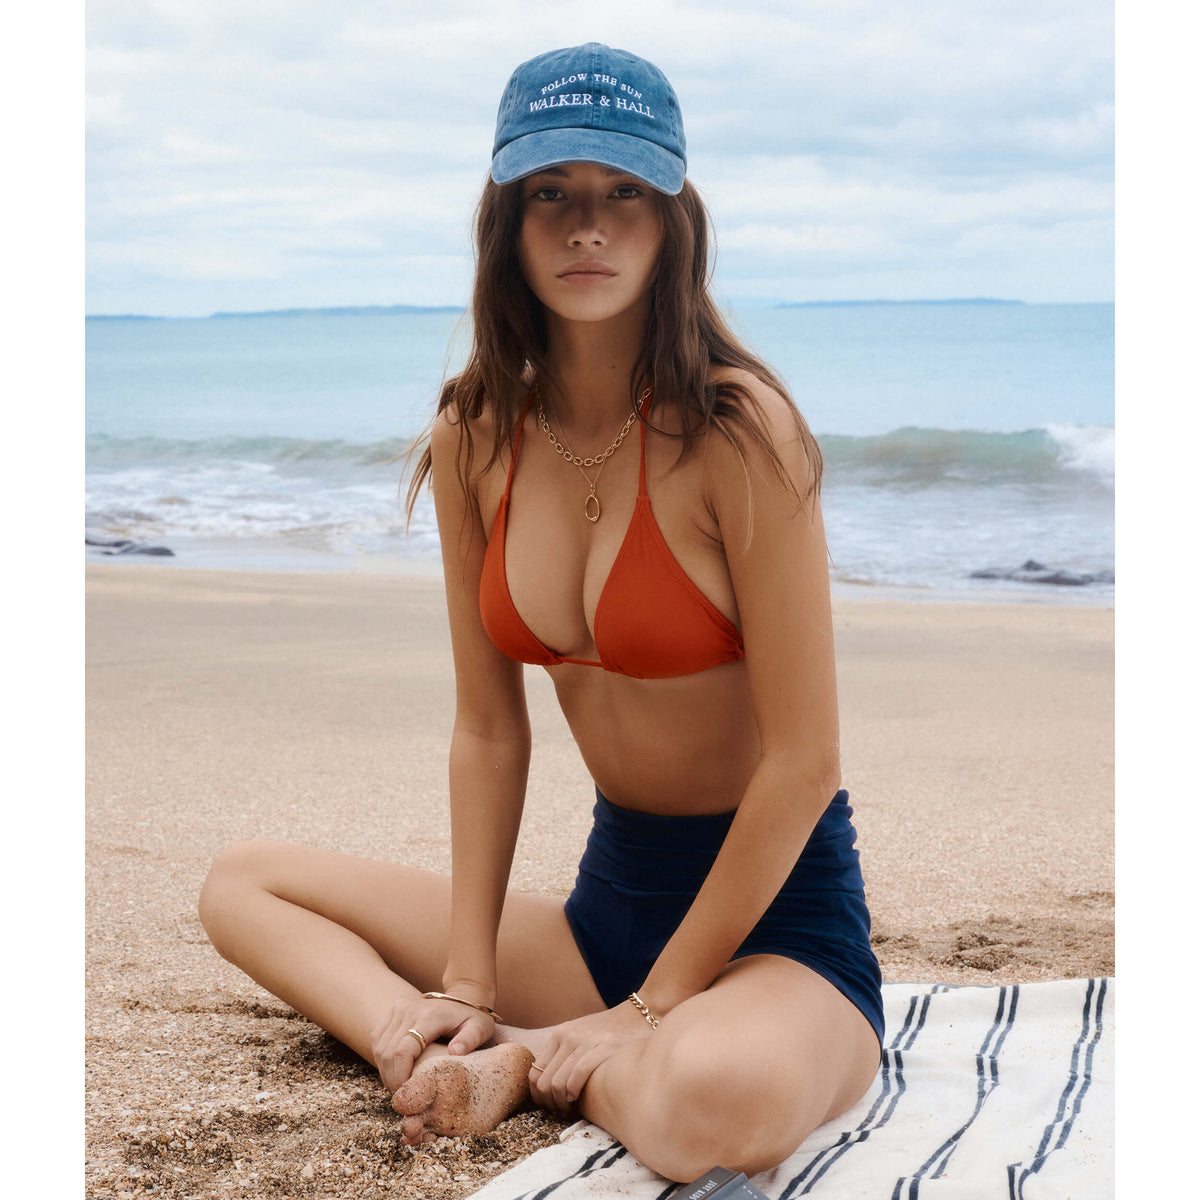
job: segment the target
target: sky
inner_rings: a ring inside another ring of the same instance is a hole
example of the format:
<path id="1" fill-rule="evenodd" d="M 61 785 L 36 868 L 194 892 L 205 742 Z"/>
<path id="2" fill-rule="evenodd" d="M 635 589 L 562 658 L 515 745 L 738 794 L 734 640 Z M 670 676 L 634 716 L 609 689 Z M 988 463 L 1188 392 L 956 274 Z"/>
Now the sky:
<path id="1" fill-rule="evenodd" d="M 444 0 L 91 0 L 86 9 L 86 312 L 203 315 L 215 311 L 370 304 L 464 304 L 470 291 L 472 212 L 488 168 L 497 103 L 512 68 L 542 51 L 594 40 L 636 52 L 664 69 L 680 98 L 688 144 L 688 173 L 714 214 L 718 249 L 716 285 L 723 299 L 817 300 L 999 297 L 1040 303 L 1113 300 L 1113 12 L 1097 0 L 905 0 L 885 5 L 854 0 L 616 0 L 594 7 Z"/>

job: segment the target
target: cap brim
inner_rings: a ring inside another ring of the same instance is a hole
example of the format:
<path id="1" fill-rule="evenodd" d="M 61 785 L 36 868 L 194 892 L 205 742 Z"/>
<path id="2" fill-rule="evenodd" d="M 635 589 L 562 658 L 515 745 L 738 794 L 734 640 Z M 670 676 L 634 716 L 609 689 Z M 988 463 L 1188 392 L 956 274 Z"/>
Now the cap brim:
<path id="1" fill-rule="evenodd" d="M 665 194 L 676 195 L 682 190 L 687 165 L 678 156 L 655 143 L 639 137 L 602 129 L 564 128 L 538 131 L 516 139 L 502 147 L 492 159 L 491 176 L 496 183 L 507 183 L 554 165 L 569 162 L 596 162 L 633 175 Z"/>

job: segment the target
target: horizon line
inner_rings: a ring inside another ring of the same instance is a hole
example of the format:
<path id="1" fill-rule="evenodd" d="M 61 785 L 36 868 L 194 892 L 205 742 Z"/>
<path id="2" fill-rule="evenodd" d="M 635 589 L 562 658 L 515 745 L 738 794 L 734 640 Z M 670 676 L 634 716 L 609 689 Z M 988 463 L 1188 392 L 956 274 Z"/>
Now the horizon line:
<path id="1" fill-rule="evenodd" d="M 206 320 L 304 316 L 308 315 L 345 316 L 366 315 L 450 313 L 467 311 L 466 305 L 364 304 L 244 310 L 223 310 L 200 315 L 136 313 L 85 313 L 85 320 L 133 321 L 138 320 Z M 764 297 L 726 297 L 725 304 L 731 307 L 744 306 L 780 308 L 894 306 L 913 305 L 974 305 L 1041 306 L 1084 304 L 1115 304 L 1114 300 L 1070 301 L 1031 301 L 991 297 L 826 299 L 795 301 Z"/>

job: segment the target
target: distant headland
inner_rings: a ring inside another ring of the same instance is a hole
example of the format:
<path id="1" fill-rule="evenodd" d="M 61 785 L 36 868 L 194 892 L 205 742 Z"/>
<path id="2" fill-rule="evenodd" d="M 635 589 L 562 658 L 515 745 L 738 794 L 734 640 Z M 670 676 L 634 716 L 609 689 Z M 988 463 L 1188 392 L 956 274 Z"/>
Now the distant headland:
<path id="1" fill-rule="evenodd" d="M 976 297 L 970 298 L 890 300 L 886 299 L 805 301 L 797 302 L 777 302 L 773 307 L 782 308 L 831 307 L 896 306 L 992 305 L 1014 305 L 1023 306 L 1026 302 L 1018 300 Z"/>
<path id="2" fill-rule="evenodd" d="M 121 321 L 239 319 L 315 316 L 411 315 L 415 314 L 460 313 L 464 311 L 462 306 L 367 305 L 264 310 L 240 312 L 236 311 L 221 311 L 210 314 L 206 317 L 166 317 L 142 314 L 107 314 L 89 315 L 86 319 L 92 321 Z"/>
<path id="3" fill-rule="evenodd" d="M 275 309 L 251 311 L 218 311 L 203 317 L 168 317 L 145 314 L 98 314 L 86 316 L 89 321 L 228 320 L 233 319 L 284 318 L 314 316 L 377 316 L 458 313 L 464 312 L 463 306 L 426 306 L 398 304 Z M 820 300 L 791 302 L 765 298 L 735 297 L 728 301 L 734 306 L 788 308 L 831 308 L 893 306 L 1024 306 L 1026 301 L 983 297 L 938 299 L 898 299 Z"/>

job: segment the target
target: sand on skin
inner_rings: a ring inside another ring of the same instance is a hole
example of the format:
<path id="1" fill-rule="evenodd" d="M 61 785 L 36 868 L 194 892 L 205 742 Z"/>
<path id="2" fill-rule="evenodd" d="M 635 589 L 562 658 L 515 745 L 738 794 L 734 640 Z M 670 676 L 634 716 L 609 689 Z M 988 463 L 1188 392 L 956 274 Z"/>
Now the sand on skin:
<path id="1" fill-rule="evenodd" d="M 196 920 L 195 897 L 210 861 L 224 845 L 253 836 L 297 841 L 444 870 L 449 862 L 445 761 L 454 704 L 448 633 L 439 581 L 397 576 L 198 571 L 157 564 L 107 564 L 88 567 L 87 926 L 88 1195 L 225 1196 L 464 1196 L 563 1129 L 563 1121 L 541 1113 L 516 1116 L 491 1135 L 469 1135 L 413 1150 L 400 1145 L 397 1118 L 372 1070 L 218 958 Z M 994 984 L 1113 972 L 1113 612 L 1104 608 L 837 600 L 835 604 L 844 784 L 850 791 L 884 979 Z M 526 672 L 535 743 L 526 814 L 512 874 L 515 888 L 566 895 L 588 827 L 592 791 L 543 672 Z"/>

